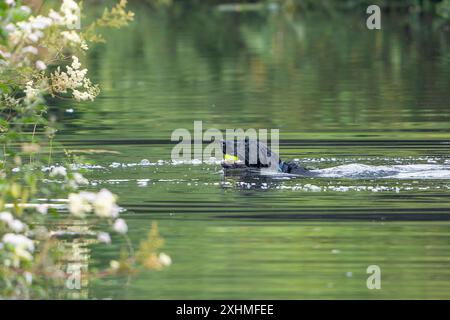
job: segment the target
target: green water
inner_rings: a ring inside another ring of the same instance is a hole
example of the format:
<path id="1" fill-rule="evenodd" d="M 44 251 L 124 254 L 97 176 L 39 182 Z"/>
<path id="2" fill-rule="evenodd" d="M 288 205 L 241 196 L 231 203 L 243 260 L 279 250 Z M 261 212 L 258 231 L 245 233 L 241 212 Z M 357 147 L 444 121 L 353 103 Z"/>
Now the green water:
<path id="1" fill-rule="evenodd" d="M 94 103 L 60 106 L 58 114 L 63 120 L 59 139 L 68 149 L 102 149 L 110 152 L 88 156 L 98 165 L 87 173 L 94 189 L 105 187 L 118 194 L 129 225 L 129 234 L 135 246 L 145 237 L 154 221 L 166 243 L 162 250 L 172 257 L 173 265 L 161 271 L 144 271 L 130 278 L 112 277 L 88 283 L 73 297 L 143 299 L 328 298 L 450 298 L 450 180 L 448 174 L 450 139 L 450 55 L 448 34 L 435 31 L 418 21 L 409 26 L 402 18 L 384 18 L 381 32 L 365 29 L 365 16 L 291 16 L 261 12 L 244 14 L 187 12 L 177 17 L 152 13 L 141 8 L 131 28 L 108 33 L 108 44 L 93 47 L 88 59 L 91 77 L 102 85 L 102 94 Z M 326 168 L 357 163 L 367 165 L 442 165 L 442 175 L 376 179 L 331 177 L 284 180 L 257 178 L 248 181 L 239 177 L 223 177 L 218 164 L 170 164 L 170 133 L 177 128 L 193 129 L 193 120 L 202 120 L 204 128 L 280 128 L 280 153 L 284 159 L 298 158 L 304 165 L 315 168 Z M 90 268 L 107 265 L 108 261 L 117 258 L 122 241 L 113 236 L 113 246 L 79 243 L 71 249 L 75 260 Z M 378 265 L 381 269 L 381 290 L 369 290 L 366 286 L 368 265 Z M 139 165 L 142 159 L 148 159 L 152 165 Z M 74 113 L 64 111 L 73 107 Z"/>

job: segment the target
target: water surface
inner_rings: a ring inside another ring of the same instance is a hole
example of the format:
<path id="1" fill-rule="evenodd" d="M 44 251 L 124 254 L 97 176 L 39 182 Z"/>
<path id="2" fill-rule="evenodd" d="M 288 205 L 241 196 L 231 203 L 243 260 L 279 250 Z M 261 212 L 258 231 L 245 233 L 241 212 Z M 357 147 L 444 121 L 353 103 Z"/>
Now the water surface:
<path id="1" fill-rule="evenodd" d="M 450 56 L 448 36 L 418 22 L 409 26 L 401 19 L 384 17 L 382 31 L 367 31 L 363 17 L 290 16 L 276 13 L 186 13 L 177 17 L 150 13 L 141 8 L 132 27 L 108 34 L 109 44 L 96 46 L 88 58 L 92 79 L 102 84 L 102 94 L 94 103 L 61 106 L 57 114 L 64 120 L 59 140 L 69 149 L 106 151 L 89 155 L 95 166 L 87 166 L 92 188 L 106 187 L 119 195 L 133 242 L 137 245 L 156 221 L 165 242 L 164 251 L 172 257 L 173 265 L 162 271 L 145 271 L 128 280 L 122 277 L 113 277 L 86 284 L 79 296 L 94 298 L 158 299 L 319 298 L 450 298 L 450 91 Z M 172 164 L 170 134 L 176 128 L 193 129 L 193 120 L 202 120 L 204 128 L 280 128 L 280 152 L 283 159 L 295 159 L 322 174 L 315 178 L 223 176 L 220 165 L 212 161 Z M 90 268 L 105 265 L 116 257 L 121 239 L 114 237 L 112 247 L 79 243 L 73 250 L 77 258 Z M 369 265 L 379 265 L 382 272 L 382 290 L 368 290 L 366 269 Z"/>

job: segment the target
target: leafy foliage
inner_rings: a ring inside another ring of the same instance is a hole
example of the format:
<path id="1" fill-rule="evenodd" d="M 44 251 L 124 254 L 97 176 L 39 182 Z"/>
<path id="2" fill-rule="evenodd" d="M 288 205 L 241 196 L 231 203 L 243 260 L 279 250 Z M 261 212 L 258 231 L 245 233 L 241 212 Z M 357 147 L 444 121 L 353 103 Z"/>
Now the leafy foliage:
<path id="1" fill-rule="evenodd" d="M 67 275 L 61 267 L 59 260 L 63 254 L 60 238 L 67 234 L 64 225 L 71 225 L 75 221 L 83 221 L 95 224 L 98 230 L 94 235 L 86 233 L 80 226 L 70 233 L 82 237 L 97 237 L 96 242 L 111 243 L 109 233 L 101 230 L 108 228 L 125 237 L 129 244 L 127 254 L 122 254 L 123 260 L 131 262 L 130 267 L 134 266 L 133 250 L 126 234 L 128 228 L 126 222 L 119 217 L 121 209 L 116 203 L 117 197 L 106 189 L 95 192 L 79 191 L 90 182 L 78 171 L 74 169 L 75 156 L 71 155 L 57 163 L 52 158 L 52 148 L 57 126 L 56 118 L 48 116 L 47 100 L 51 97 L 58 99 L 74 99 L 78 101 L 94 100 L 100 91 L 99 86 L 91 83 L 87 76 L 88 70 L 83 68 L 79 58 L 89 49 L 88 42 L 104 40 L 97 30 L 104 27 L 111 28 L 125 27 L 133 18 L 133 13 L 126 10 L 126 1 L 122 0 L 110 10 L 106 9 L 101 17 L 90 25 L 84 32 L 80 30 L 81 8 L 74 0 L 64 0 L 57 11 L 51 8 L 46 14 L 39 12 L 35 13 L 20 1 L 9 1 L 1 0 L 0 6 L 0 144 L 0 297 L 25 298 L 49 297 L 53 288 L 60 288 L 66 281 Z M 54 203 L 45 199 L 68 199 L 62 203 Z M 116 272 L 118 268 L 110 268 L 107 272 Z M 70 215 L 60 213 L 69 211 Z"/>

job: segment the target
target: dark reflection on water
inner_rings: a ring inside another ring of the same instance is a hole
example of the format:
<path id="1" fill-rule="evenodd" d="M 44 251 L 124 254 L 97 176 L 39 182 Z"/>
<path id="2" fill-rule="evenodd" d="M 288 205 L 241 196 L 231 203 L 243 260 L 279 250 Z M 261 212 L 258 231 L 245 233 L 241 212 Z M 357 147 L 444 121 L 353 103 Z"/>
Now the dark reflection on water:
<path id="1" fill-rule="evenodd" d="M 109 34 L 109 44 L 95 47 L 88 61 L 93 78 L 103 85 L 103 94 L 94 104 L 74 105 L 74 113 L 59 112 L 65 123 L 60 139 L 70 149 L 105 149 L 111 152 L 91 155 L 99 167 L 87 173 L 95 188 L 106 187 L 119 195 L 134 243 L 145 237 L 153 221 L 157 221 L 160 232 L 167 242 L 163 250 L 173 258 L 173 266 L 161 272 L 144 272 L 132 279 L 129 285 L 120 277 L 91 282 L 88 292 L 89 297 L 142 298 L 450 298 L 450 180 L 439 176 L 413 176 L 377 179 L 367 176 L 348 179 L 343 176 L 302 179 L 223 177 L 217 164 L 170 165 L 170 133 L 177 128 L 193 129 L 193 120 L 203 120 L 203 128 L 279 128 L 281 135 L 281 155 L 315 169 L 357 164 L 374 166 L 425 165 L 448 166 L 450 141 L 449 101 L 450 57 L 447 35 L 433 32 L 425 25 L 405 30 L 400 19 L 384 18 L 381 33 L 365 30 L 363 18 L 291 17 L 284 15 L 187 13 L 177 19 L 137 10 L 136 23 L 129 28 Z M 91 266 L 103 265 L 117 256 L 120 241 L 113 236 L 113 247 L 91 246 L 98 260 L 88 260 Z M 382 269 L 382 290 L 366 289 L 367 266 L 377 264 Z M 135 165 L 148 158 L 153 165 Z"/>

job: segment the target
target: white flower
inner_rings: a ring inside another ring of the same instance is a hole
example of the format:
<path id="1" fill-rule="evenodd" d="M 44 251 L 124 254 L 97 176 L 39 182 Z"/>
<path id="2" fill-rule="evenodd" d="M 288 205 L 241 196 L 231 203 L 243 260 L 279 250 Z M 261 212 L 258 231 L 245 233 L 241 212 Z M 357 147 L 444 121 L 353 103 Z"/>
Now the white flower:
<path id="1" fill-rule="evenodd" d="M 69 205 L 69 211 L 75 216 L 80 217 L 84 217 L 86 213 L 91 212 L 92 208 L 91 203 L 90 205 L 89 197 L 87 192 L 82 192 L 78 194 L 74 193 L 69 194 L 69 199 L 68 197 Z"/>
<path id="2" fill-rule="evenodd" d="M 93 203 L 94 210 L 96 215 L 100 217 L 107 218 L 116 218 L 119 213 L 119 208 L 116 204 L 116 199 L 115 195 L 110 192 L 110 191 L 106 189 L 102 189 L 97 195 L 95 200 Z"/>
<path id="3" fill-rule="evenodd" d="M 54 177 L 59 175 L 65 177 L 67 176 L 67 170 L 66 168 L 61 166 L 56 166 L 58 167 L 52 167 L 50 174 L 51 177 Z"/>
<path id="4" fill-rule="evenodd" d="M 45 63 L 43 61 L 39 60 L 37 61 L 36 62 L 36 68 L 40 71 L 42 71 L 46 69 L 47 67 Z"/>
<path id="5" fill-rule="evenodd" d="M 5 3 L 11 7 L 14 7 L 16 5 L 15 0 L 5 0 Z"/>
<path id="6" fill-rule="evenodd" d="M 36 42 L 40 40 L 44 35 L 42 30 L 48 27 L 51 22 L 51 19 L 41 16 L 36 17 L 31 17 L 26 21 L 21 21 L 13 25 L 8 25 L 9 37 L 12 43 L 16 45 L 24 40 L 28 40 L 32 42 Z"/>
<path id="7" fill-rule="evenodd" d="M 9 225 L 9 224 L 13 222 L 14 218 L 12 214 L 9 212 L 1 212 L 0 215 L 0 221 L 2 221 L 7 224 Z"/>
<path id="8" fill-rule="evenodd" d="M 31 46 L 27 46 L 22 49 L 22 53 L 26 54 L 29 53 L 35 55 L 39 54 L 38 53 L 38 49 L 35 47 Z"/>
<path id="9" fill-rule="evenodd" d="M 26 6 L 22 6 L 21 5 L 20 10 L 26 13 L 27 14 L 31 14 L 31 10 L 30 7 Z"/>
<path id="10" fill-rule="evenodd" d="M 83 175 L 77 172 L 73 174 L 73 177 L 76 183 L 80 185 L 85 185 L 89 184 L 89 182 L 85 177 L 84 179 Z"/>
<path id="11" fill-rule="evenodd" d="M 71 65 L 73 69 L 74 70 L 78 70 L 81 66 L 81 65 L 78 58 L 76 56 L 72 56 L 72 65 Z M 83 78 L 85 73 L 86 71 L 87 73 L 87 69 L 83 69 L 82 71 L 81 69 L 81 73 L 83 73 L 83 77 L 80 78 Z"/>
<path id="12" fill-rule="evenodd" d="M 85 41 L 81 38 L 77 32 L 72 30 L 73 31 L 65 31 L 61 32 L 61 34 L 63 37 L 69 44 L 78 45 L 84 50 L 87 50 L 88 48 L 86 41 Z"/>
<path id="13" fill-rule="evenodd" d="M 96 193 L 92 192 L 83 191 L 79 193 L 81 197 L 85 198 L 84 199 L 90 203 L 93 203 L 95 200 L 97 196 Z"/>
<path id="14" fill-rule="evenodd" d="M 65 13 L 71 13 L 74 11 L 78 10 L 79 8 L 78 4 L 73 0 L 63 0 L 63 5 L 62 3 L 61 8 L 60 10 Z"/>
<path id="15" fill-rule="evenodd" d="M 161 265 L 166 266 L 170 266 L 172 264 L 172 260 L 170 256 L 162 252 L 161 251 L 158 258 Z"/>
<path id="16" fill-rule="evenodd" d="M 46 28 L 52 25 L 53 21 L 50 18 L 39 15 L 40 16 L 34 17 L 30 17 L 29 21 L 31 25 L 32 28 L 41 30 Z"/>
<path id="17" fill-rule="evenodd" d="M 48 16 L 52 19 L 54 23 L 59 25 L 63 25 L 71 29 L 75 27 L 79 27 L 80 21 L 80 9 L 77 3 L 71 0 L 65 0 L 61 6 L 60 11 L 56 13 L 52 8 L 49 12 Z"/>
<path id="18" fill-rule="evenodd" d="M 9 32 L 13 32 L 17 30 L 16 26 L 12 23 L 10 23 L 5 26 L 5 30 Z"/>
<path id="19" fill-rule="evenodd" d="M 60 10 L 61 15 L 63 24 L 70 28 L 76 27 L 79 25 L 80 15 L 80 9 L 78 5 L 75 1 L 71 0 L 63 0 Z"/>
<path id="20" fill-rule="evenodd" d="M 34 252 L 34 242 L 30 239 L 23 235 L 10 233 L 8 233 L 3 236 L 2 241 L 5 244 L 11 245 L 15 248 L 20 248 L 28 250 L 30 252 Z"/>
<path id="21" fill-rule="evenodd" d="M 126 223 L 123 219 L 117 219 L 114 223 L 113 228 L 115 231 L 121 234 L 126 234 L 128 230 L 128 227 Z"/>
<path id="22" fill-rule="evenodd" d="M 25 34 L 33 32 L 31 24 L 27 21 L 21 21 L 17 23 L 18 30 L 19 29 Z"/>
<path id="23" fill-rule="evenodd" d="M 16 267 L 20 266 L 19 265 L 19 260 L 33 261 L 33 255 L 23 247 L 17 247 L 14 249 L 14 253 L 17 259 L 14 259 L 13 265 Z"/>
<path id="24" fill-rule="evenodd" d="M 116 196 L 106 189 L 102 189 L 99 193 L 88 192 L 84 191 L 79 193 L 71 193 L 69 196 L 69 211 L 76 216 L 84 217 L 85 213 L 94 212 L 98 216 L 104 218 L 109 218 L 113 219 L 117 218 L 119 214 L 120 208 L 116 203 Z"/>
<path id="25" fill-rule="evenodd" d="M 28 20 L 22 21 L 17 22 L 16 24 L 10 23 L 5 27 L 8 32 L 9 39 L 13 45 L 17 45 L 22 42 L 25 41 L 36 43 L 44 37 L 44 30 L 50 27 L 56 23 L 51 17 L 46 17 L 41 15 L 28 17 Z M 31 8 L 22 5 L 19 9 L 24 12 L 28 15 L 31 14 Z"/>
<path id="26" fill-rule="evenodd" d="M 28 35 L 28 39 L 33 42 L 35 43 L 39 41 L 40 39 L 41 38 L 42 38 L 44 34 L 39 30 L 37 30 L 33 32 Z"/>
<path id="27" fill-rule="evenodd" d="M 22 222 L 20 220 L 14 219 L 13 215 L 9 212 L 1 212 L 0 215 L 0 221 L 2 221 L 13 231 L 17 233 L 23 232 L 26 228 L 26 225 Z"/>
<path id="28" fill-rule="evenodd" d="M 109 234 L 106 232 L 99 232 L 98 235 L 98 241 L 99 241 L 103 243 L 109 244 L 111 243 L 111 239 Z"/>
<path id="29" fill-rule="evenodd" d="M 78 44 L 82 41 L 79 35 L 76 31 L 64 31 L 60 33 L 63 37 L 64 38 L 70 42 L 72 42 Z"/>
<path id="30" fill-rule="evenodd" d="M 110 263 L 110 265 L 111 269 L 115 270 L 119 269 L 120 265 L 120 263 L 119 262 L 115 260 L 111 260 Z"/>
<path id="31" fill-rule="evenodd" d="M 60 67 L 57 68 L 55 72 L 51 74 L 51 83 L 53 91 L 59 93 L 67 93 L 68 90 L 72 90 L 72 93 L 75 99 L 79 101 L 92 100 L 99 94 L 99 89 L 97 85 L 92 85 L 89 79 L 85 78 L 88 70 L 86 69 L 80 69 L 81 65 L 78 58 L 74 55 L 71 60 L 73 60 L 71 66 L 66 66 L 66 72 L 61 71 Z"/>
<path id="32" fill-rule="evenodd" d="M 9 228 L 13 231 L 17 233 L 23 232 L 25 230 L 26 226 L 26 225 L 19 220 L 16 219 L 9 223 Z"/>
<path id="33" fill-rule="evenodd" d="M 37 212 L 38 212 L 43 215 L 46 215 L 48 211 L 48 205 L 44 204 L 39 204 L 36 208 Z"/>
<path id="34" fill-rule="evenodd" d="M 78 101 L 85 101 L 89 99 L 89 94 L 86 92 L 81 92 L 78 90 L 73 90 L 73 93 L 72 91 L 74 98 Z"/>
<path id="35" fill-rule="evenodd" d="M 52 9 L 51 8 L 48 14 L 48 17 L 53 20 L 54 23 L 57 24 L 61 24 L 63 20 L 62 16 L 57 12 L 56 12 Z"/>
<path id="36" fill-rule="evenodd" d="M 36 89 L 32 87 L 34 82 L 30 81 L 26 83 L 25 93 L 26 95 L 26 100 L 31 101 L 35 99 L 39 94 L 40 93 L 39 89 Z"/>

